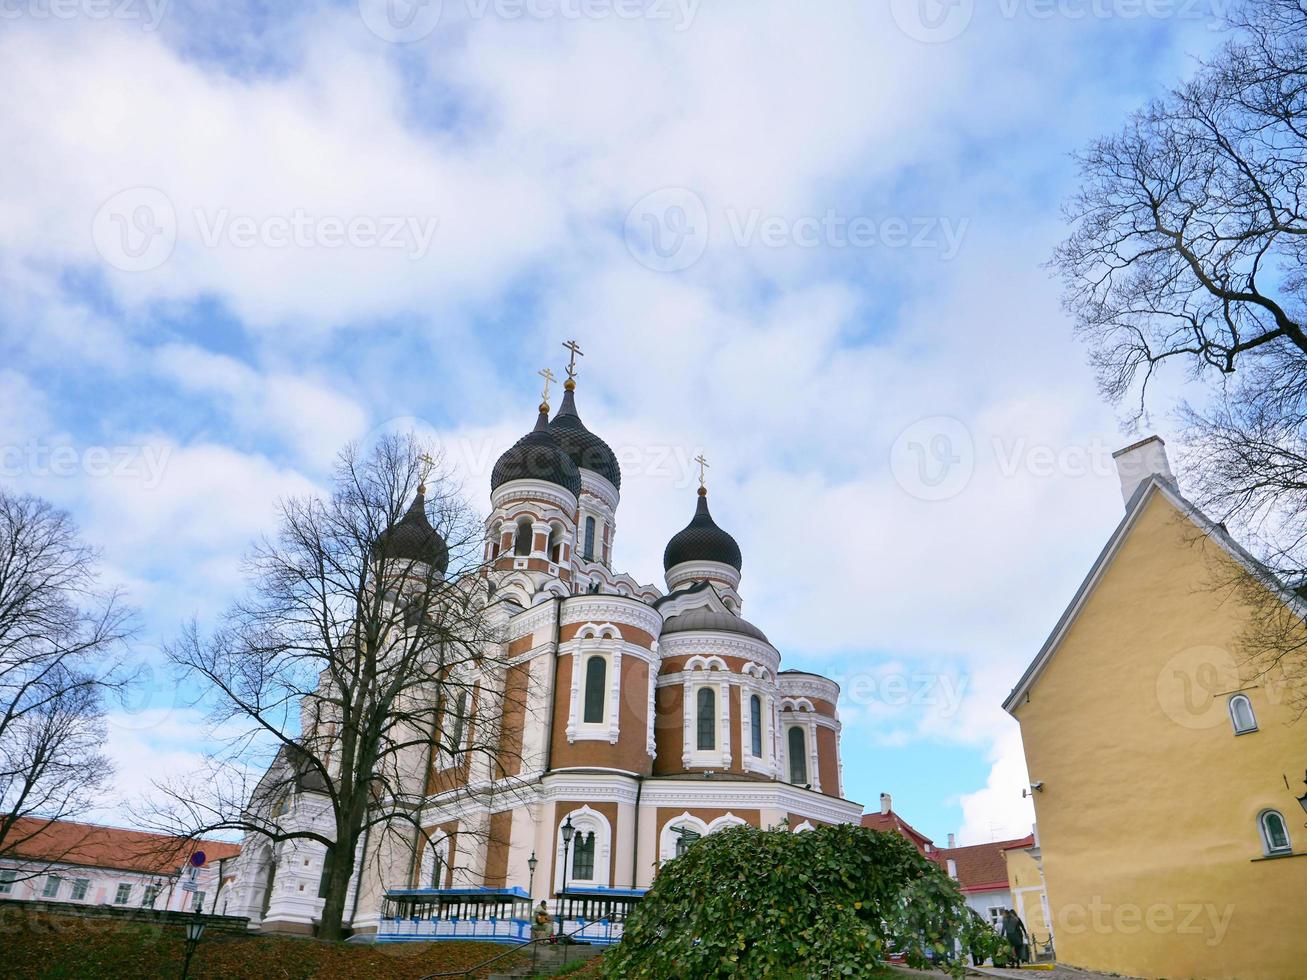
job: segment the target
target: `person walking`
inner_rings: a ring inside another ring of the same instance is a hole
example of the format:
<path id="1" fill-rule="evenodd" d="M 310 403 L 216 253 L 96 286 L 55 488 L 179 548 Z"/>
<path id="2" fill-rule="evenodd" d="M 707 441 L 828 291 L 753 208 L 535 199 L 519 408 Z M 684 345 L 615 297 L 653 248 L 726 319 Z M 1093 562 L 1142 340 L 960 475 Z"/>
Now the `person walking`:
<path id="1" fill-rule="evenodd" d="M 1013 949 L 1015 965 L 1019 967 L 1023 963 L 1027 961 L 1027 951 L 1029 936 L 1023 922 L 1018 918 L 1014 910 L 1008 908 L 1004 913 L 1001 930 L 1004 938 Z"/>

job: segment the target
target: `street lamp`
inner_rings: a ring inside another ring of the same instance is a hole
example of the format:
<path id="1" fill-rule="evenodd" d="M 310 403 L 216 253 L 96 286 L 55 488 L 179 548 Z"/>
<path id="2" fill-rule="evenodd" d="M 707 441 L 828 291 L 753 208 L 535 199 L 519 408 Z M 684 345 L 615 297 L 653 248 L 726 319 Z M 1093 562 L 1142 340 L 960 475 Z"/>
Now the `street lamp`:
<path id="1" fill-rule="evenodd" d="M 1298 801 L 1305 812 L 1307 812 L 1307 791 L 1302 796 L 1298 797 Z M 1304 787 L 1307 788 L 1307 772 L 1304 775 Z"/>
<path id="2" fill-rule="evenodd" d="M 570 844 L 575 831 L 569 815 L 560 829 L 564 842 L 564 856 L 562 872 L 562 887 L 558 895 L 556 906 L 556 911 L 558 919 L 558 934 L 561 939 L 563 932 L 562 903 L 562 896 L 566 889 Z"/>
<path id="3" fill-rule="evenodd" d="M 533 850 L 527 862 L 529 870 L 529 878 L 528 897 L 533 897 L 533 888 L 534 876 L 538 861 Z"/>
<path id="4" fill-rule="evenodd" d="M 185 928 L 186 939 L 185 954 L 181 980 L 187 980 L 190 964 L 197 945 L 201 939 L 205 929 L 205 924 L 201 914 L 201 908 L 197 903 L 194 917 L 186 923 Z"/>

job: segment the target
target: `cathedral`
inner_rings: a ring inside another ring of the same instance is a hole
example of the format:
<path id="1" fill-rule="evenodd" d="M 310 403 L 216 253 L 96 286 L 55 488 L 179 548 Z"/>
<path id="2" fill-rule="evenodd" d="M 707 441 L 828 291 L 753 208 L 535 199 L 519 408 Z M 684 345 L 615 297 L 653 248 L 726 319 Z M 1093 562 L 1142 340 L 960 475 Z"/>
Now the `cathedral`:
<path id="1" fill-rule="evenodd" d="M 495 673 L 478 682 L 495 688 L 500 743 L 513 749 L 502 762 L 442 749 L 429 755 L 420 815 L 425 841 L 420 855 L 362 841 L 345 917 L 356 936 L 395 937 L 394 896 L 496 896 L 524 915 L 527 906 L 560 894 L 637 896 L 652 883 L 659 867 L 701 837 L 737 824 L 802 832 L 820 825 L 860 821 L 863 806 L 843 798 L 837 683 L 823 676 L 781 667 L 781 653 L 744 614 L 741 549 L 712 516 L 702 472 L 690 522 L 670 536 L 663 554 L 666 591 L 615 570 L 622 473 L 610 445 L 584 425 L 577 408 L 575 346 L 560 406 L 553 417 L 543 402 L 533 428 L 499 458 L 492 471 L 484 560 L 500 625 Z M 311 932 L 321 908 L 322 845 L 290 840 L 273 847 L 251 835 L 245 843 L 225 910 L 269 931 Z M 429 523 L 420 499 L 387 536 L 444 571 L 445 545 Z M 305 786 L 293 804 L 314 821 L 313 786 Z M 467 934 L 428 923 L 427 938 Z M 470 738 L 477 714 L 454 738 Z M 483 938 L 516 938 L 490 931 Z"/>

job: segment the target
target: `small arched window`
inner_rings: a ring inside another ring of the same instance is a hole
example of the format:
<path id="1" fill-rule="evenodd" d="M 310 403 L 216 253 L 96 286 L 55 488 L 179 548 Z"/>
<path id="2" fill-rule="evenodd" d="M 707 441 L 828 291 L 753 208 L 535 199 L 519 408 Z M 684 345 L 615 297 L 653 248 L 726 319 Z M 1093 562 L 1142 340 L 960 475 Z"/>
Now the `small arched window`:
<path id="1" fill-rule="evenodd" d="M 457 757 L 462 751 L 467 719 L 468 705 L 468 691 L 459 691 L 452 709 L 453 717 L 446 720 L 451 729 L 450 733 L 449 750 L 451 755 L 456 761 Z"/>
<path id="2" fill-rule="evenodd" d="M 594 561 L 595 549 L 596 525 L 595 518 L 591 516 L 587 516 L 584 523 L 583 556 L 587 561 Z"/>
<path id="3" fill-rule="evenodd" d="M 787 737 L 788 741 L 790 783 L 797 785 L 804 785 L 808 784 L 806 735 L 802 727 L 794 726 L 789 729 Z"/>
<path id="4" fill-rule="evenodd" d="M 701 687 L 697 694 L 697 749 L 701 751 L 713 751 L 716 747 L 716 725 L 715 721 L 716 703 L 716 693 L 711 687 Z"/>
<path id="5" fill-rule="evenodd" d="M 751 752 L 754 757 L 761 757 L 763 741 L 762 734 L 762 706 L 760 696 L 755 694 L 750 697 Z"/>
<path id="6" fill-rule="evenodd" d="M 586 661 L 583 722 L 589 724 L 599 724 L 604 721 L 606 694 L 606 673 L 607 663 L 603 656 L 593 655 Z"/>
<path id="7" fill-rule="evenodd" d="M 1259 822 L 1265 853 L 1269 855 L 1287 854 L 1292 852 L 1292 848 L 1284 818 L 1279 812 L 1272 810 L 1266 810 L 1259 815 Z"/>
<path id="8" fill-rule="evenodd" d="M 562 547 L 562 538 L 563 534 L 562 527 L 558 525 L 551 525 L 548 547 L 549 555 L 551 561 L 557 564 L 561 561 Z"/>
<path id="9" fill-rule="evenodd" d="M 1250 699 L 1245 694 L 1239 693 L 1232 696 L 1229 700 L 1229 711 L 1235 734 L 1241 734 L 1258 730 Z"/>
<path id="10" fill-rule="evenodd" d="M 524 518 L 518 521 L 517 526 L 514 554 L 518 556 L 526 556 L 531 554 L 533 530 L 531 520 Z"/>
<path id="11" fill-rule="evenodd" d="M 588 881 L 593 879 L 594 875 L 595 855 L 595 832 L 577 832 L 573 845 L 572 876 L 574 880 Z"/>

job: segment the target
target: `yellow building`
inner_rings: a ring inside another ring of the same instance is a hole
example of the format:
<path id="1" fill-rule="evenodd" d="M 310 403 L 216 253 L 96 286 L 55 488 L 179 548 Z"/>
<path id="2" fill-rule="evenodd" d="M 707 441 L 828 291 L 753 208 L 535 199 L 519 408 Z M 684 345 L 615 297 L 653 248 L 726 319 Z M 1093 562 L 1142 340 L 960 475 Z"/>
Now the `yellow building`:
<path id="1" fill-rule="evenodd" d="M 1240 666 L 1239 640 L 1249 621 L 1249 608 L 1229 583 L 1244 576 L 1297 610 L 1297 598 L 1261 576 L 1248 554 L 1179 494 L 1160 439 L 1151 437 L 1116 454 L 1127 511 L 1073 600 L 1004 705 L 1020 724 L 1037 817 L 1042 865 L 1059 962 L 1144 978 L 1307 978 L 1307 860 L 1307 837 L 1300 800 L 1307 761 L 1307 720 L 1298 723 L 1281 686 Z"/>
<path id="2" fill-rule="evenodd" d="M 1027 929 L 1034 955 L 1039 956 L 1053 946 L 1050 909 L 1046 892 L 1046 884 L 1041 865 L 1041 854 L 1038 831 L 1028 842 L 1017 842 L 1003 847 L 1011 906 Z"/>

